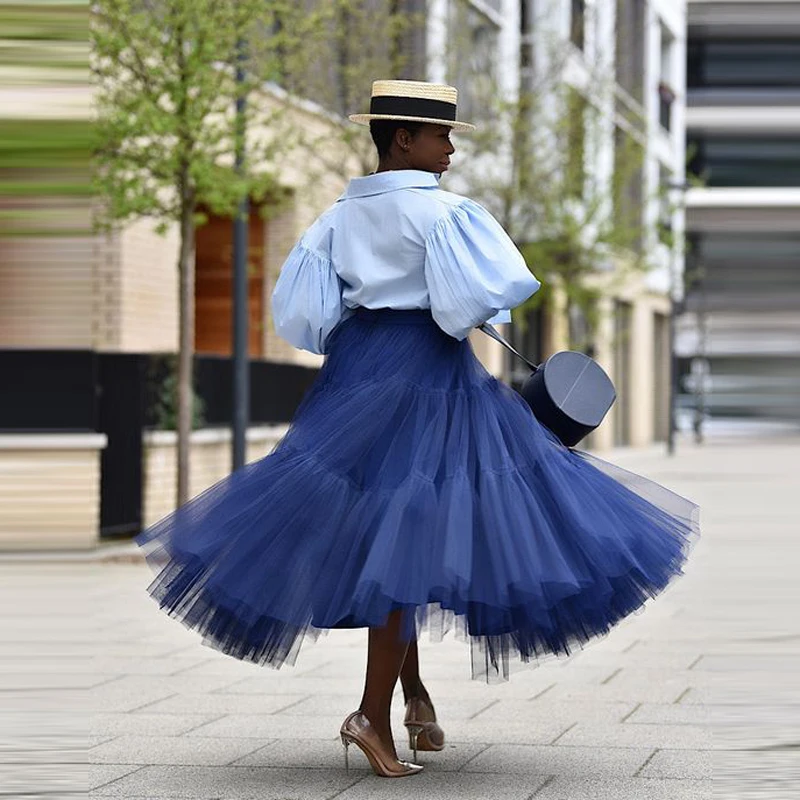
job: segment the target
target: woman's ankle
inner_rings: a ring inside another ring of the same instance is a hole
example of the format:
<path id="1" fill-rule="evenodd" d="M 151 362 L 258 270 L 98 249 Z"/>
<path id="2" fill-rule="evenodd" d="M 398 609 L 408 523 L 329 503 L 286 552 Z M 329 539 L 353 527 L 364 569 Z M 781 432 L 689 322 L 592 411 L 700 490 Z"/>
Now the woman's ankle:
<path id="1" fill-rule="evenodd" d="M 419 699 L 433 709 L 432 702 L 428 693 L 421 681 L 417 680 L 413 684 L 407 685 L 403 683 L 402 687 L 405 705 L 412 699 Z"/>
<path id="2" fill-rule="evenodd" d="M 390 713 L 384 713 L 379 710 L 372 708 L 367 704 L 362 704 L 359 710 L 366 718 L 369 722 L 370 726 L 376 733 L 381 741 L 397 756 L 391 729 Z"/>

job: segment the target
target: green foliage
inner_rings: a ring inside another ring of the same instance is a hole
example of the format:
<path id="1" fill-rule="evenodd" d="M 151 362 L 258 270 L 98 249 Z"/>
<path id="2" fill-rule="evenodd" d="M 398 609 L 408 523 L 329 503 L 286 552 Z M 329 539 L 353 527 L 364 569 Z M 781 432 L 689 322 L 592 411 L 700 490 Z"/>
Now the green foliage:
<path id="1" fill-rule="evenodd" d="M 622 275 L 621 265 L 637 271 L 648 267 L 642 244 L 647 238 L 641 193 L 636 203 L 635 187 L 642 185 L 643 152 L 635 137 L 617 136 L 612 180 L 598 171 L 607 124 L 608 102 L 613 103 L 614 74 L 604 63 L 587 64 L 586 80 L 579 86 L 572 86 L 566 79 L 569 52 L 559 34 L 538 30 L 534 49 L 540 57 L 535 68 L 529 65 L 522 91 L 516 102 L 505 101 L 499 88 L 490 99 L 494 123 L 483 126 L 464 148 L 480 167 L 467 174 L 474 193 L 498 218 L 522 252 L 533 273 L 541 280 L 543 288 L 515 311 L 514 320 L 524 329 L 528 310 L 551 307 L 556 287 L 565 294 L 568 315 L 581 317 L 592 328 L 598 320 L 598 291 L 591 279 L 602 271 Z M 633 119 L 629 127 L 636 132 L 641 122 Z"/>
<path id="2" fill-rule="evenodd" d="M 234 218 L 242 198 L 282 197 L 277 188 L 276 163 L 292 143 L 284 104 L 264 91 L 265 84 L 280 77 L 282 65 L 304 55 L 304 29 L 315 24 L 315 16 L 287 0 L 100 0 L 93 7 L 91 38 L 96 113 L 93 185 L 101 201 L 94 221 L 98 230 L 113 229 L 133 218 L 150 217 L 159 233 L 178 223 L 180 242 L 177 264 L 179 279 L 179 350 L 176 403 L 164 407 L 178 410 L 177 503 L 188 500 L 189 441 L 187 436 L 192 398 L 192 352 L 194 332 L 194 233 L 207 212 Z M 234 106 L 244 101 L 241 115 Z"/>
<path id="3" fill-rule="evenodd" d="M 425 48 L 419 45 L 425 31 L 426 16 L 422 13 L 408 12 L 398 0 L 325 0 L 314 4 L 319 12 L 315 25 L 307 31 L 307 61 L 297 60 L 285 68 L 281 84 L 293 94 L 313 101 L 330 114 L 333 125 L 322 133 L 299 131 L 300 140 L 309 158 L 306 168 L 310 171 L 312 183 L 321 174 L 335 173 L 346 179 L 352 177 L 354 168 L 362 175 L 375 169 L 376 153 L 367 127 L 350 124 L 346 115 L 368 111 L 372 80 L 383 78 L 424 79 L 425 68 L 420 55 Z"/>
<path id="4" fill-rule="evenodd" d="M 150 421 L 156 430 L 177 430 L 178 406 L 178 384 L 177 359 L 175 355 L 169 354 L 151 359 L 148 379 L 151 398 L 149 408 Z M 205 403 L 193 388 L 192 395 L 192 417 L 191 428 L 196 429 L 202 428 L 205 423 Z"/>
<path id="5" fill-rule="evenodd" d="M 3 39 L 38 41 L 85 41 L 88 26 L 87 22 L 88 2 L 44 2 L 37 0 L 29 3 L 8 3 L 4 2 L 0 4 L 0 28 L 3 32 Z"/>
<path id="6" fill-rule="evenodd" d="M 91 133 L 89 121 L 80 120 L 49 120 L 39 121 L 6 119 L 0 121 L 0 169 L 21 168 L 50 168 L 64 165 L 82 169 L 88 164 Z"/>
<path id="7" fill-rule="evenodd" d="M 88 175 L 91 134 L 90 122 L 82 120 L 8 120 L 0 120 L 0 195 L 6 197 L 50 196 L 85 197 L 90 193 Z"/>
<path id="8" fill-rule="evenodd" d="M 87 33 L 88 29 L 88 3 L 82 2 L 53 3 L 40 1 L 31 3 L 0 3 L 0 66 L 47 68 L 53 70 L 70 70 L 85 69 L 88 63 Z"/>
<path id="9" fill-rule="evenodd" d="M 104 202 L 98 225 L 105 226 L 142 215 L 177 222 L 187 207 L 193 212 L 199 204 L 220 215 L 233 216 L 240 198 L 247 194 L 259 200 L 275 189 L 274 163 L 289 144 L 289 131 L 283 123 L 284 109 L 264 101 L 262 86 L 280 75 L 281 65 L 300 57 L 303 30 L 314 23 L 314 14 L 305 14 L 291 2 L 245 0 L 229 3 L 216 0 L 165 0 L 155 5 L 131 0 L 102 0 L 95 8 L 92 27 L 93 71 L 96 84 L 98 120 L 94 145 L 94 183 Z M 243 142 L 247 130 L 247 159 L 241 171 L 234 169 L 233 153 Z M 234 112 L 234 99 L 246 95 L 248 100 L 241 125 Z M 236 67 L 244 67 L 244 79 L 236 82 Z"/>
<path id="10" fill-rule="evenodd" d="M 88 199 L 92 192 L 89 179 L 90 124 L 88 120 L 30 119 L 0 119 L 0 196 L 4 204 L 0 212 L 0 236 L 46 236 L 85 235 L 88 228 Z M 58 3 L 0 3 L 0 62 L 6 84 L 17 87 L 36 83 L 85 82 L 85 70 L 88 63 L 87 32 L 87 4 L 78 2 Z"/>

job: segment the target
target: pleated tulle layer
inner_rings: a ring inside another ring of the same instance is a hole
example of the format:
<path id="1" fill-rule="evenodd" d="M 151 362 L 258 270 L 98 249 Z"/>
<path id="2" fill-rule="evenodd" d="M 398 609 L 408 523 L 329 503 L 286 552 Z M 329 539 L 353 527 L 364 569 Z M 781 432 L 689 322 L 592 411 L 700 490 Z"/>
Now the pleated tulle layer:
<path id="1" fill-rule="evenodd" d="M 149 590 L 163 609 L 203 635 L 207 644 L 237 658 L 275 666 L 294 659 L 302 639 L 329 628 L 382 625 L 390 611 L 403 608 L 406 636 L 415 636 L 426 626 L 438 635 L 454 629 L 472 642 L 473 677 L 507 676 L 510 657 L 528 661 L 547 654 L 567 654 L 639 608 L 678 575 L 697 532 L 697 506 L 654 483 L 562 445 L 536 420 L 521 397 L 482 368 L 469 343 L 444 335 L 427 312 L 360 312 L 335 329 L 323 369 L 298 409 L 288 432 L 268 456 L 237 471 L 137 537 L 157 575 Z"/>

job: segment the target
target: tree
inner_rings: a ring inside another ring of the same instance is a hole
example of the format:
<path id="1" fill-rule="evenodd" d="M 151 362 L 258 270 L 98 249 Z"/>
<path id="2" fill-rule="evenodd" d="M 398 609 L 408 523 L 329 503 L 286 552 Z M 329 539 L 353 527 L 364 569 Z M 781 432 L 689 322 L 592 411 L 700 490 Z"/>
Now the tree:
<path id="1" fill-rule="evenodd" d="M 86 235 L 91 190 L 88 179 L 88 152 L 91 139 L 91 126 L 88 117 L 75 119 L 35 119 L 15 118 L 13 109 L 9 117 L 5 112 L 0 120 L 0 239 L 7 236 L 45 236 Z M 0 29 L 6 46 L 0 48 L 0 68 L 4 69 L 4 88 L 14 87 L 37 90 L 37 76 L 42 68 L 58 71 L 59 82 L 84 83 L 88 60 L 86 9 L 84 3 L 63 3 L 56 6 L 32 4 L 0 4 Z"/>
<path id="2" fill-rule="evenodd" d="M 307 166 L 312 181 L 317 174 L 336 174 L 347 180 L 356 172 L 363 175 L 373 170 L 376 164 L 375 150 L 367 128 L 349 123 L 347 115 L 368 110 L 372 80 L 384 78 L 425 80 L 424 43 L 426 17 L 422 0 L 309 0 L 319 13 L 317 27 L 313 37 L 313 50 L 306 65 L 295 63 L 294 69 L 285 69 L 282 83 L 292 94 L 317 102 L 332 118 L 333 125 L 322 134 L 309 130 L 301 133 L 303 149 L 308 155 Z M 330 147 L 331 135 L 338 146 Z"/>
<path id="3" fill-rule="evenodd" d="M 276 196 L 277 182 L 272 164 L 290 143 L 284 105 L 266 101 L 259 89 L 304 58 L 303 33 L 316 24 L 315 14 L 307 14 L 289 0 L 101 0 L 92 7 L 92 69 L 95 82 L 97 119 L 94 153 L 94 178 L 101 205 L 97 228 L 118 226 L 138 217 L 151 218 L 163 234 L 171 225 L 179 226 L 179 316 L 177 505 L 188 500 L 189 442 L 192 414 L 192 371 L 194 327 L 194 229 L 204 221 L 203 209 L 233 218 L 241 198 L 248 195 L 256 201 Z M 247 140 L 247 158 L 241 171 L 233 169 L 236 146 Z M 256 94 L 241 117 L 234 114 L 236 97 Z M 237 64 L 245 67 L 245 79 L 236 81 Z"/>
<path id="4" fill-rule="evenodd" d="M 575 50 L 552 25 L 559 7 L 543 10 L 531 30 L 535 32 L 535 46 L 523 41 L 519 64 L 522 85 L 514 97 L 503 91 L 497 76 L 487 76 L 486 61 L 475 46 L 483 34 L 463 18 L 450 35 L 449 70 L 464 85 L 473 85 L 473 75 L 479 76 L 480 96 L 471 99 L 474 108 L 481 110 L 481 127 L 462 148 L 468 151 L 472 168 L 459 171 L 472 194 L 496 215 L 544 286 L 514 313 L 522 329 L 529 309 L 550 306 L 555 287 L 564 293 L 570 322 L 582 317 L 591 332 L 597 320 L 598 285 L 591 280 L 606 264 L 625 264 L 630 270 L 646 270 L 649 234 L 642 195 L 643 121 L 634 111 L 627 114 L 626 129 L 613 133 L 614 69 L 603 51 L 583 55 L 581 70 L 574 69 Z M 570 324 L 570 347 L 585 349 L 589 344 L 577 325 Z M 604 163 L 603 154 L 612 145 L 614 164 Z"/>

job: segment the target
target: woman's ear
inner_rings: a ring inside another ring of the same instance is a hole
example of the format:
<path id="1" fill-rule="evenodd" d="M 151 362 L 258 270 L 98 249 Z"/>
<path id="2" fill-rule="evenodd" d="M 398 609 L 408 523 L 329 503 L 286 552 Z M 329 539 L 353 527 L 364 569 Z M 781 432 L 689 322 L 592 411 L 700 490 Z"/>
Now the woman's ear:
<path id="1" fill-rule="evenodd" d="M 399 128 L 395 134 L 395 140 L 400 148 L 404 152 L 409 150 L 411 137 L 408 131 L 403 128 Z"/>

